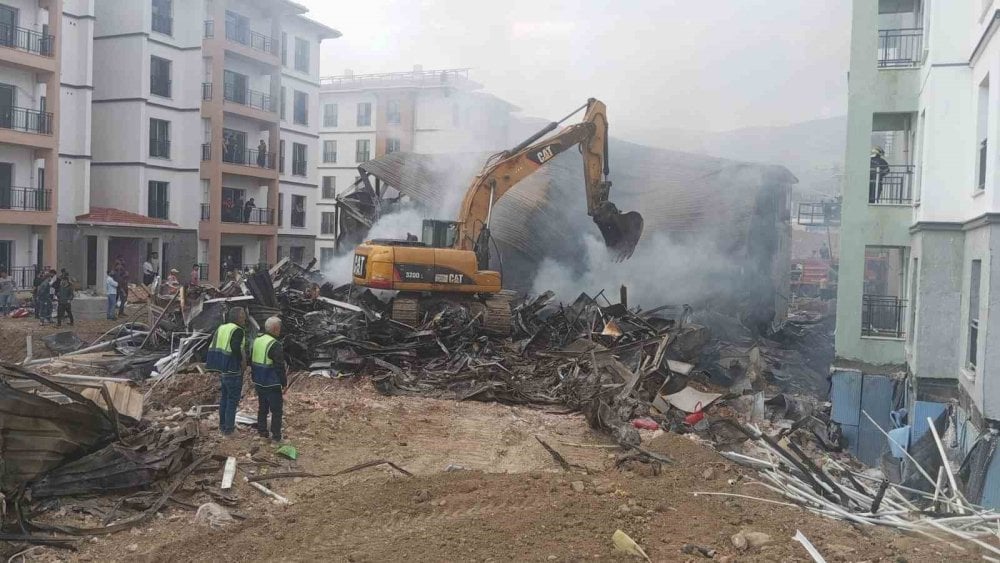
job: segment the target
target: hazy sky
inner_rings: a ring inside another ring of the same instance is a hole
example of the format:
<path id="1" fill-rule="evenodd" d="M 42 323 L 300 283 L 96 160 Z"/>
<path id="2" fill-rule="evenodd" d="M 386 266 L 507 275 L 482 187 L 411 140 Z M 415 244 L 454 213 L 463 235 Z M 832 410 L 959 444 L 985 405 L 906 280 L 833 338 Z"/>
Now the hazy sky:
<path id="1" fill-rule="evenodd" d="M 593 96 L 606 101 L 614 133 L 627 139 L 629 131 L 664 128 L 726 130 L 750 126 L 776 125 L 846 114 L 846 85 L 850 30 L 850 3 L 846 0 L 407 0 L 298 0 L 311 9 L 310 16 L 343 32 L 343 38 L 325 41 L 321 65 L 324 76 L 342 74 L 346 68 L 358 73 L 405 71 L 420 63 L 426 69 L 470 67 L 472 78 L 483 84 L 486 90 L 521 107 L 525 114 L 553 119 Z"/>

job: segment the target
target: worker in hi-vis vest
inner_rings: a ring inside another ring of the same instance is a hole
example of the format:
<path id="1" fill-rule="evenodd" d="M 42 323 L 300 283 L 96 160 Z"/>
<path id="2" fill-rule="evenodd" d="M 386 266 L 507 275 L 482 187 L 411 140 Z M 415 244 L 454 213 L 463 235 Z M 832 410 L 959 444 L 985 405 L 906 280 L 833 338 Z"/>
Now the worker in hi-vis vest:
<path id="1" fill-rule="evenodd" d="M 287 389 L 287 382 L 282 345 L 277 339 L 281 332 L 282 324 L 278 317 L 270 317 L 265 322 L 264 333 L 255 339 L 251 348 L 251 373 L 258 399 L 258 417 L 257 428 L 260 436 L 278 442 L 282 439 L 283 392 Z M 267 419 L 269 412 L 271 416 L 270 433 L 268 430 Z"/>
<path id="2" fill-rule="evenodd" d="M 218 327 L 215 332 L 206 359 L 206 370 L 220 374 L 220 401 L 219 424 L 220 432 L 225 436 L 231 435 L 235 430 L 236 411 L 242 394 L 243 376 L 246 366 L 246 345 L 245 328 L 247 317 L 245 309 L 237 307 L 230 310 L 227 316 L 228 322 Z"/>

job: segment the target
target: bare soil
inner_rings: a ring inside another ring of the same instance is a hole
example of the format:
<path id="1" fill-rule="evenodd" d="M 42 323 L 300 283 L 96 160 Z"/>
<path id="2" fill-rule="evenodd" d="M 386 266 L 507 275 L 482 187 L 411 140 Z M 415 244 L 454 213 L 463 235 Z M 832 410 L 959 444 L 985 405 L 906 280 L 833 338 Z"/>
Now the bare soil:
<path id="1" fill-rule="evenodd" d="M 407 478 L 384 466 L 336 477 L 271 480 L 267 485 L 293 502 L 288 506 L 275 505 L 237 477 L 235 511 L 248 518 L 219 530 L 193 523 L 193 510 L 171 507 L 146 527 L 86 541 L 77 554 L 44 547 L 29 554 L 28 560 L 141 561 L 366 561 L 635 560 L 613 549 L 611 535 L 620 528 L 642 545 L 654 561 L 696 561 L 704 558 L 684 552 L 685 543 L 717 550 L 716 561 L 810 561 L 807 553 L 792 537 L 800 529 L 830 561 L 973 561 L 979 556 L 881 528 L 859 529 L 794 508 L 723 496 L 693 496 L 698 491 L 728 492 L 771 498 L 750 473 L 684 436 L 645 434 L 648 447 L 677 459 L 657 473 L 650 464 L 614 469 L 615 449 L 602 448 L 609 440 L 589 430 L 582 416 L 548 413 L 530 408 L 377 395 L 367 382 L 299 378 L 286 397 L 286 433 L 301 455 L 295 463 L 274 456 L 274 445 L 243 429 L 238 437 L 219 442 L 210 419 L 201 424 L 214 450 L 247 461 L 251 451 L 283 465 L 270 471 L 332 472 L 374 459 L 390 459 L 416 475 Z M 738 552 L 729 538 L 741 530 L 762 532 L 771 536 L 771 544 Z M 581 469 L 563 472 L 536 440 L 538 435 Z M 207 501 L 191 479 L 181 497 L 195 503 Z M 257 409 L 253 392 L 247 392 L 241 407 L 248 415 Z M 90 515 L 73 523 L 97 524 Z M 207 475 L 215 484 L 221 475 Z"/>
<path id="2" fill-rule="evenodd" d="M 60 332 L 67 331 L 75 332 L 79 338 L 88 344 L 95 340 L 108 330 L 124 322 L 123 320 L 86 320 L 78 319 L 74 326 L 69 326 L 66 320 L 61 328 L 53 324 L 41 325 L 39 321 L 33 317 L 29 317 L 18 319 L 0 316 L 0 360 L 14 362 L 20 362 L 25 359 L 27 350 L 26 345 L 26 336 L 31 335 L 33 339 L 33 357 L 39 359 L 53 356 L 40 340 L 41 337 Z M 128 313 L 134 312 L 130 306 Z"/>

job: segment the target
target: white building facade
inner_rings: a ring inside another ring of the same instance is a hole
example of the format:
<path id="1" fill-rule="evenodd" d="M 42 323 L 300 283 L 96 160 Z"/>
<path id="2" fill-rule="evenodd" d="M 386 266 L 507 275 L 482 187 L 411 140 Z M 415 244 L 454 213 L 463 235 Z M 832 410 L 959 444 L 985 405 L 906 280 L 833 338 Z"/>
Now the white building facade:
<path id="1" fill-rule="evenodd" d="M 512 113 L 519 108 L 480 90 L 482 86 L 469 78 L 469 69 L 428 70 L 416 65 L 412 71 L 406 72 L 361 75 L 348 71 L 339 76 L 326 77 L 321 80 L 320 109 L 321 116 L 319 177 L 320 195 L 317 211 L 320 228 L 316 244 L 321 267 L 332 260 L 338 251 L 336 240 L 336 196 L 350 191 L 359 178 L 358 165 L 368 160 L 388 153 L 402 151 L 430 154 L 488 152 L 506 148 Z"/>
<path id="2" fill-rule="evenodd" d="M 854 0 L 846 184 L 843 200 L 836 345 L 838 361 L 870 373 L 906 372 L 909 406 L 918 401 L 958 400 L 958 437 L 966 450 L 983 431 L 1000 421 L 1000 320 L 1000 260 L 993 260 L 1000 237 L 1000 39 L 1000 5 L 994 0 L 955 0 L 941 3 L 917 0 Z M 873 146 L 883 150 L 885 163 L 870 158 Z"/>

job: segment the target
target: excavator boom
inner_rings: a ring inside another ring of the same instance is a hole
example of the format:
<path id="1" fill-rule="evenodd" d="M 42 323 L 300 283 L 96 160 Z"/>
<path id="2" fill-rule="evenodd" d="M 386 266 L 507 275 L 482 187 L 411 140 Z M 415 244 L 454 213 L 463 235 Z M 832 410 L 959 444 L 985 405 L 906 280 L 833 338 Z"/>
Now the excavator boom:
<path id="1" fill-rule="evenodd" d="M 566 117 L 563 122 L 581 109 L 587 108 L 583 121 L 567 127 L 553 136 L 539 140 L 558 127 L 559 122 L 552 123 L 522 143 L 492 159 L 467 192 L 461 206 L 458 221 L 460 230 L 457 245 L 460 249 L 475 250 L 480 257 L 488 254 L 488 249 L 484 249 L 484 229 L 487 238 L 492 207 L 508 190 L 549 162 L 552 158 L 578 144 L 583 157 L 586 195 L 588 213 L 596 223 L 608 247 L 619 262 L 631 256 L 643 230 L 643 219 L 638 212 L 621 213 L 609 199 L 611 183 L 607 178 L 609 173 L 608 150 L 608 124 L 605 104 L 591 97 L 586 104 Z"/>

